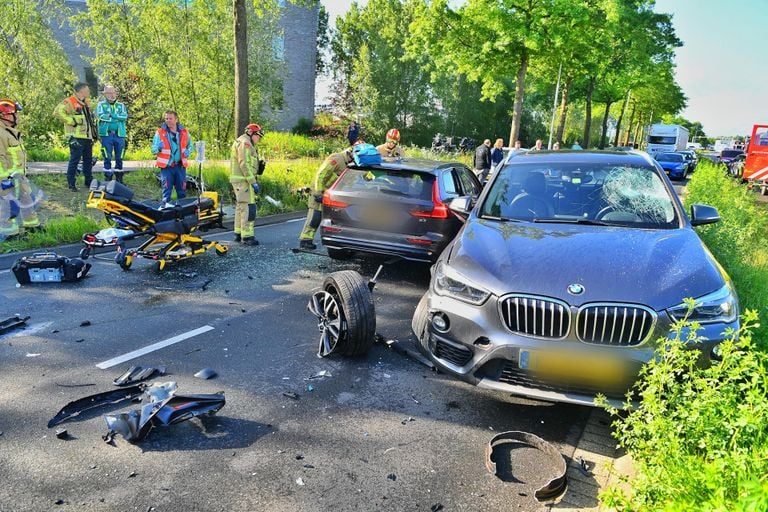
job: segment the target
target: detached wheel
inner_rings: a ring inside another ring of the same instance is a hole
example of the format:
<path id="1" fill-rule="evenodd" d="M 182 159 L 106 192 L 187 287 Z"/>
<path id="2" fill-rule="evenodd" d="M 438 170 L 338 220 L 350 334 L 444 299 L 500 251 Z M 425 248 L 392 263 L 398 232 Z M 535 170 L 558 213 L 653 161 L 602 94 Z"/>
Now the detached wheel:
<path id="1" fill-rule="evenodd" d="M 327 250 L 328 255 L 331 259 L 338 260 L 347 260 L 353 257 L 353 251 L 346 249 L 337 249 L 328 247 Z"/>
<path id="2" fill-rule="evenodd" d="M 325 279 L 321 290 L 313 294 L 308 305 L 309 310 L 318 318 L 318 328 L 321 334 L 319 342 L 318 357 L 324 357 L 336 352 L 349 356 L 358 356 L 367 353 L 374 343 L 376 324 L 375 311 L 372 294 L 365 279 L 358 272 L 346 270 L 333 273 Z"/>
<path id="3" fill-rule="evenodd" d="M 88 259 L 90 255 L 91 249 L 88 247 L 83 247 L 79 252 L 79 257 L 84 260 Z"/>

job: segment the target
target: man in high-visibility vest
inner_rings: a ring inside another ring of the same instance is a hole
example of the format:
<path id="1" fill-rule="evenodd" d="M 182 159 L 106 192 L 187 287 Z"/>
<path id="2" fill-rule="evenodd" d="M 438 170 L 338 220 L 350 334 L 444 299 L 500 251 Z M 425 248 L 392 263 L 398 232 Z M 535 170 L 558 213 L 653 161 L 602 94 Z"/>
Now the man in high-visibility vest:
<path id="1" fill-rule="evenodd" d="M 126 122 L 128 115 L 125 105 L 117 100 L 117 90 L 112 86 L 107 86 L 102 90 L 105 98 L 97 104 L 96 114 L 99 122 L 98 127 L 99 138 L 101 140 L 105 179 L 111 180 L 113 176 L 112 165 L 113 153 L 115 162 L 114 177 L 119 182 L 123 182 L 123 155 L 126 145 L 125 139 L 126 135 Z"/>
<path id="2" fill-rule="evenodd" d="M 75 180 L 78 164 L 82 158 L 82 164 L 85 188 L 89 188 L 92 178 L 92 168 L 93 162 L 92 158 L 93 144 L 97 137 L 95 124 L 89 100 L 90 92 L 89 86 L 84 83 L 77 83 L 74 88 L 74 95 L 63 100 L 54 110 L 54 116 L 63 122 L 65 136 L 69 145 L 70 155 L 67 170 L 67 178 L 69 189 L 73 191 L 77 191 Z"/>
<path id="3" fill-rule="evenodd" d="M 308 201 L 308 212 L 306 220 L 299 238 L 300 242 L 299 249 L 310 250 L 314 250 L 317 248 L 313 241 L 316 231 L 320 224 L 322 213 L 322 204 L 323 194 L 327 188 L 333 185 L 341 174 L 353 160 L 352 148 L 348 148 L 341 152 L 328 156 L 319 168 L 312 188 L 312 192 L 309 196 Z"/>
<path id="4" fill-rule="evenodd" d="M 257 211 L 255 197 L 259 190 L 257 177 L 263 169 L 256 146 L 265 134 L 263 130 L 258 124 L 252 123 L 246 126 L 245 133 L 237 138 L 232 146 L 230 168 L 230 182 L 234 190 L 236 202 L 234 225 L 235 240 L 244 245 L 253 246 L 260 244 L 254 237 L 254 223 Z"/>
<path id="5" fill-rule="evenodd" d="M 26 153 L 21 140 L 21 134 L 17 128 L 18 114 L 22 109 L 17 102 L 3 98 L 0 102 L 0 240 L 23 233 L 25 229 L 38 228 L 40 224 L 35 208 L 41 197 L 34 194 L 30 183 L 26 178 Z"/>
<path id="6" fill-rule="evenodd" d="M 183 199 L 186 195 L 186 170 L 189 158 L 194 152 L 194 143 L 187 129 L 178 122 L 178 116 L 175 111 L 169 110 L 164 113 L 164 122 L 157 130 L 154 136 L 152 146 L 152 153 L 156 155 L 156 165 L 160 170 L 161 174 L 163 202 L 165 207 L 173 206 L 171 202 L 172 192 L 175 188 L 177 200 Z"/>

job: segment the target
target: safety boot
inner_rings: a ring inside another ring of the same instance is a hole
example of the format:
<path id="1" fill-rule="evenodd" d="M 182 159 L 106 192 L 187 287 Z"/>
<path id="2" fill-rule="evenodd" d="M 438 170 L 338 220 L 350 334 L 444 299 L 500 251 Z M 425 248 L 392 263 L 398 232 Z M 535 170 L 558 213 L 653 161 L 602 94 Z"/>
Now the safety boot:
<path id="1" fill-rule="evenodd" d="M 240 240 L 241 245 L 250 246 L 257 246 L 260 244 L 259 243 L 255 238 L 251 237 L 244 237 Z"/>
<path id="2" fill-rule="evenodd" d="M 240 242 L 241 240 L 241 235 L 239 233 L 235 233 L 234 236 L 234 242 Z"/>
<path id="3" fill-rule="evenodd" d="M 299 248 L 303 250 L 312 250 L 312 251 L 317 249 L 317 247 L 313 242 L 312 240 L 304 239 L 300 241 Z"/>

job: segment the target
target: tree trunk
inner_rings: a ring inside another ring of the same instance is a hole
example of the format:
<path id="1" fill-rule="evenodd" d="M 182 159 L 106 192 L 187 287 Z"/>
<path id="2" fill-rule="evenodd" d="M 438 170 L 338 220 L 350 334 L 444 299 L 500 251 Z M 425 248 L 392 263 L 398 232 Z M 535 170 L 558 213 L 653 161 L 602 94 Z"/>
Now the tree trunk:
<path id="1" fill-rule="evenodd" d="M 608 119 L 610 114 L 610 108 L 614 101 L 607 101 L 606 104 L 605 111 L 602 122 L 601 130 L 601 134 L 599 146 L 599 149 L 604 149 L 606 144 Z"/>
<path id="2" fill-rule="evenodd" d="M 642 113 L 639 117 L 634 140 L 638 145 L 641 149 L 644 137 L 645 127 L 643 123 L 643 118 Z"/>
<path id="3" fill-rule="evenodd" d="M 515 98 L 513 109 L 513 115 L 509 141 L 510 147 L 514 147 L 514 143 L 519 137 L 521 119 L 524 93 L 524 85 L 527 69 L 529 56 L 527 50 L 523 48 L 520 65 L 517 75 Z"/>
<path id="4" fill-rule="evenodd" d="M 569 93 L 573 78 L 569 77 L 566 81 L 563 90 L 561 104 L 560 108 L 561 110 L 559 122 L 556 134 L 556 141 L 562 144 L 567 116 Z"/>
<path id="5" fill-rule="evenodd" d="M 586 115 L 583 140 L 581 145 L 585 150 L 590 146 L 590 135 L 592 115 L 592 97 L 595 86 L 596 77 L 590 77 L 586 98 L 586 110 L 585 117 Z"/>
<path id="6" fill-rule="evenodd" d="M 632 131 L 634 124 L 636 108 L 636 104 L 633 104 L 627 131 L 626 130 L 625 146 L 628 146 L 630 142 L 630 136 L 632 135 Z"/>
<path id="7" fill-rule="evenodd" d="M 246 0 L 233 0 L 234 18 L 234 46 L 235 68 L 235 125 L 236 135 L 244 133 L 245 128 L 249 121 L 248 59 L 247 36 L 247 23 Z"/>
<path id="8" fill-rule="evenodd" d="M 614 146 L 619 146 L 619 142 L 622 122 L 627 105 L 629 101 L 631 91 L 628 92 L 624 99 L 619 117 L 617 121 L 616 132 L 614 142 Z"/>

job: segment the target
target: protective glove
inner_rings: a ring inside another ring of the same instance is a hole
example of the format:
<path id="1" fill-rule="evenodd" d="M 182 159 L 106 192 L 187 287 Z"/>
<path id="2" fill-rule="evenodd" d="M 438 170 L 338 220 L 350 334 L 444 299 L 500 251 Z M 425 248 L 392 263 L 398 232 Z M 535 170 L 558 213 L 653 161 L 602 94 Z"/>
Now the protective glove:
<path id="1" fill-rule="evenodd" d="M 190 157 L 189 156 L 189 149 L 184 149 L 183 152 L 183 156 L 186 158 Z"/>
<path id="2" fill-rule="evenodd" d="M 76 126 L 84 124 L 84 115 L 79 115 L 77 114 L 73 116 L 74 123 L 76 123 L 72 126 Z"/>
<path id="3" fill-rule="evenodd" d="M 258 183 L 256 182 L 252 184 L 252 187 L 255 194 L 258 194 L 260 190 L 260 187 Z"/>

